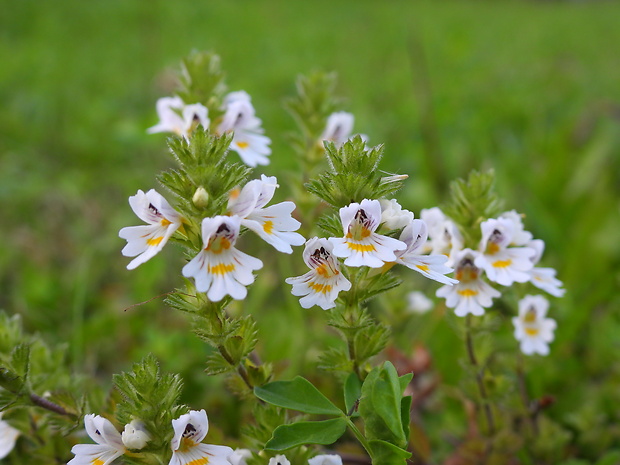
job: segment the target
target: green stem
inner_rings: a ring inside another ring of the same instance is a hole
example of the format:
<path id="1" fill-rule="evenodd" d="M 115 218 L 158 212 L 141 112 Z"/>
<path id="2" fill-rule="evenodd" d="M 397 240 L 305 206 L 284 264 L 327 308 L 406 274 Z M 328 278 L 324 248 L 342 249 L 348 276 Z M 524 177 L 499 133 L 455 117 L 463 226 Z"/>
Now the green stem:
<path id="1" fill-rule="evenodd" d="M 484 367 L 481 367 L 476 357 L 474 349 L 471 327 L 471 319 L 472 315 L 468 314 L 466 318 L 466 345 L 470 364 L 475 369 L 476 380 L 484 412 L 486 417 L 489 435 L 492 436 L 495 434 L 495 422 L 484 383 L 483 374 L 484 376 Z"/>
<path id="2" fill-rule="evenodd" d="M 534 436 L 537 436 L 539 432 L 538 424 L 536 420 L 536 416 L 532 412 L 530 408 L 530 402 L 527 390 L 524 367 L 523 355 L 519 352 L 517 355 L 517 374 L 519 390 L 525 413 L 530 425 L 531 431 Z"/>
<path id="3" fill-rule="evenodd" d="M 363 447 L 371 458 L 372 458 L 371 448 L 370 447 L 369 443 L 362 433 L 360 431 L 355 425 L 351 419 L 347 417 L 346 420 L 349 427 L 351 429 L 358 440 Z"/>

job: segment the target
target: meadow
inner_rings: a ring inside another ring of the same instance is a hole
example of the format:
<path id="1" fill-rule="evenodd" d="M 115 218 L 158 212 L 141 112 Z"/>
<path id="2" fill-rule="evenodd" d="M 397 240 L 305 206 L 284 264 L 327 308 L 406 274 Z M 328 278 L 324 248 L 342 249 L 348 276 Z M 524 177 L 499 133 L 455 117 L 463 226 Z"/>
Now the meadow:
<path id="1" fill-rule="evenodd" d="M 447 201 L 450 181 L 476 170 L 494 169 L 497 189 L 507 207 L 524 213 L 527 229 L 546 242 L 545 265 L 555 268 L 567 291 L 562 299 L 552 299 L 552 312 L 559 325 L 549 356 L 527 359 L 528 385 L 532 398 L 553 398 L 545 412 L 550 422 L 545 464 L 596 465 L 607 454 L 620 450 L 620 292 L 620 60 L 614 45 L 620 43 L 619 2 L 423 1 L 208 2 L 122 1 L 13 2 L 0 17 L 0 190 L 2 237 L 0 244 L 0 310 L 21 315 L 25 331 L 38 334 L 50 344 L 64 344 L 71 368 L 109 386 L 113 376 L 148 354 L 154 354 L 165 371 L 180 373 L 185 381 L 184 402 L 206 408 L 225 435 L 238 439 L 246 410 L 228 394 L 221 378 L 202 372 L 209 349 L 191 333 L 187 317 L 154 298 L 182 285 L 181 260 L 172 246 L 134 272 L 127 271 L 118 230 L 136 221 L 126 200 L 137 191 L 157 187 L 154 174 L 170 166 L 164 134 L 148 135 L 145 130 L 156 123 L 155 101 L 173 92 L 179 61 L 193 50 L 210 50 L 220 55 L 230 90 L 247 90 L 272 142 L 271 165 L 253 172 L 279 176 L 278 201 L 289 198 L 299 180 L 288 137 L 296 128 L 282 102 L 295 94 L 296 77 L 320 69 L 338 74 L 337 93 L 345 98 L 341 108 L 355 115 L 355 130 L 368 135 L 370 144 L 386 144 L 382 170 L 410 176 L 397 196 L 403 206 L 416 213 Z M 462 377 L 463 344 L 453 329 L 454 318 L 438 298 L 434 310 L 421 316 L 407 311 L 406 292 L 418 289 L 433 297 L 436 286 L 409 274 L 405 285 L 375 300 L 371 308 L 378 319 L 395 327 L 392 351 L 411 358 L 414 349 L 427 351 L 442 385 L 420 415 L 420 447 L 429 463 L 444 463 L 467 427 L 460 403 L 450 392 Z M 253 315 L 258 323 L 261 359 L 272 363 L 282 379 L 301 373 L 321 384 L 316 351 L 337 337 L 326 328 L 320 309 L 302 310 L 280 278 L 295 275 L 287 257 L 261 257 L 275 273 L 264 273 L 243 304 L 234 304 L 233 311 Z M 515 463 L 532 463 L 522 456 Z"/>

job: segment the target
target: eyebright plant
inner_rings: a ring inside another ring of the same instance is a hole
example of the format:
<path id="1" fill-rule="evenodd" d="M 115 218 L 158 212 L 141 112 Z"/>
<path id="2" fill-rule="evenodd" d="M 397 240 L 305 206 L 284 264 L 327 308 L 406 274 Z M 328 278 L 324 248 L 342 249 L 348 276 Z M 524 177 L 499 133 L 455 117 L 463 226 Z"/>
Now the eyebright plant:
<path id="1" fill-rule="evenodd" d="M 509 454 L 533 454 L 524 446 L 501 448 L 507 436 L 520 434 L 533 440 L 537 432 L 539 413 L 512 407 L 489 381 L 496 368 L 494 353 L 476 353 L 478 339 L 511 318 L 516 341 L 508 352 L 522 386 L 525 378 L 522 355 L 548 355 L 556 323 L 546 316 L 550 304 L 542 295 L 522 295 L 518 286 L 533 286 L 558 298 L 565 292 L 553 269 L 537 267 L 545 245 L 526 230 L 520 214 L 504 210 L 493 190 L 493 173 L 474 173 L 452 185 L 451 199 L 445 207 L 422 209 L 419 219 L 394 198 L 408 176 L 381 172 L 384 145 L 368 146 L 368 136 L 352 135 L 354 115 L 341 110 L 333 74 L 317 73 L 297 79 L 297 95 L 287 100 L 286 107 L 299 128 L 289 139 L 302 175 L 279 178 L 297 201 L 274 201 L 280 184 L 272 173 L 253 173 L 252 168 L 269 164 L 271 138 L 265 135 L 249 94 L 242 90 L 228 93 L 217 55 L 195 52 L 183 61 L 177 91 L 155 104 L 159 121 L 147 132 L 169 134 L 167 142 L 175 167 L 156 176 L 162 189 L 139 190 L 128 198 L 130 207 L 143 224 L 123 227 L 118 235 L 126 241 L 121 254 L 132 259 L 126 267 L 131 271 L 155 257 L 169 243 L 180 246 L 179 287 L 167 294 L 166 304 L 190 316 L 194 333 L 210 347 L 205 363 L 208 376 L 224 375 L 230 393 L 240 400 L 246 422 L 241 438 L 225 438 L 220 429 L 210 440 L 208 412 L 202 407 L 181 404 L 183 383 L 179 375 L 162 373 L 155 357 L 147 356 L 129 371 L 114 376 L 112 393 L 84 380 L 79 386 L 68 370 L 51 377 L 43 375 L 52 360 L 62 365 L 63 348 L 52 349 L 22 333 L 18 320 L 0 313 L 0 362 L 0 437 L 0 457 L 37 455 L 73 465 L 107 465 L 117 461 L 130 464 L 211 465 L 341 465 L 352 462 L 379 465 L 402 465 L 424 457 L 412 426 L 412 370 L 399 370 L 384 350 L 391 340 L 391 324 L 376 310 L 375 298 L 403 284 L 426 279 L 446 307 L 463 320 L 454 324 L 465 343 L 466 364 L 463 397 L 474 410 L 471 420 L 481 432 L 463 439 L 467 447 L 454 460 L 474 454 L 476 463 L 508 463 Z M 262 262 L 273 250 L 287 255 L 289 276 L 279 276 L 278 287 L 292 293 L 291 305 L 301 307 L 334 335 L 329 345 L 319 340 L 317 364 L 323 376 L 286 378 L 279 369 L 261 361 L 258 329 L 254 317 L 245 311 L 244 301 L 270 272 Z M 435 304 L 420 292 L 408 290 L 413 312 L 429 311 Z M 46 441 L 59 431 L 68 438 L 72 457 L 61 442 Z M 16 452 L 21 436 L 34 438 Z M 528 407 L 527 389 L 520 390 L 524 406 Z M 492 312 L 498 313 L 500 322 L 487 319 Z M 293 247 L 304 247 L 299 259 Z M 263 247 L 253 247 L 256 236 Z"/>

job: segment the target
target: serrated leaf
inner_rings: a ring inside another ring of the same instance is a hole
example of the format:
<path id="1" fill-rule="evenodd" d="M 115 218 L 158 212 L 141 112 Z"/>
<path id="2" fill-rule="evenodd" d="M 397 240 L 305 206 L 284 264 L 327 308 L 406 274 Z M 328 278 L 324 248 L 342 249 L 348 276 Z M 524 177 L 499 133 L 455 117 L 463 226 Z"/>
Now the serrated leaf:
<path id="1" fill-rule="evenodd" d="M 276 428 L 271 439 L 265 444 L 265 449 L 269 450 L 282 451 L 295 447 L 308 444 L 330 445 L 337 441 L 344 433 L 347 427 L 346 419 L 342 418 L 336 418 L 328 420 L 311 422 L 299 422 L 288 425 L 282 425 Z"/>
<path id="2" fill-rule="evenodd" d="M 11 365 L 16 374 L 25 379 L 28 377 L 29 368 L 30 362 L 30 345 L 21 343 L 14 348 L 11 353 Z"/>
<path id="3" fill-rule="evenodd" d="M 303 377 L 298 376 L 290 381 L 278 381 L 267 384 L 261 387 L 255 387 L 254 392 L 257 397 L 262 400 L 271 404 L 281 407 L 306 413 L 316 414 L 337 415 L 342 415 L 343 412 L 328 399 L 313 385 Z"/>

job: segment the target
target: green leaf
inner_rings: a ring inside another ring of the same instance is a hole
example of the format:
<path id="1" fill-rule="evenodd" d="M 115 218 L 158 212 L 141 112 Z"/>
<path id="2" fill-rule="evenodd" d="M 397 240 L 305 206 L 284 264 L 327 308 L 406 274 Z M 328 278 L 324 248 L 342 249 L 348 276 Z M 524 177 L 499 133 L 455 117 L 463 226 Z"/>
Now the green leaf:
<path id="1" fill-rule="evenodd" d="M 381 440 L 369 440 L 370 451 L 372 456 L 372 465 L 405 465 L 408 459 L 413 454 L 388 442 Z"/>
<path id="2" fill-rule="evenodd" d="M 367 377 L 362 386 L 362 396 L 359 406 L 359 411 L 365 423 L 367 439 L 381 439 L 403 447 L 408 443 L 408 437 L 405 433 L 401 411 L 402 400 L 402 393 L 400 381 L 395 368 L 390 362 L 385 362 L 383 366 L 373 369 Z"/>
<path id="3" fill-rule="evenodd" d="M 404 393 L 404 392 L 411 381 L 414 375 L 413 373 L 408 373 L 399 377 L 399 381 L 401 392 Z"/>
<path id="4" fill-rule="evenodd" d="M 355 373 L 351 373 L 347 378 L 345 382 L 344 389 L 344 397 L 346 409 L 347 414 L 351 413 L 356 403 L 358 402 L 361 395 L 361 383 L 358 377 Z M 356 406 L 352 416 L 357 414 L 357 406 Z"/>
<path id="5" fill-rule="evenodd" d="M 21 343 L 17 345 L 12 351 L 11 356 L 11 364 L 15 372 L 20 376 L 25 379 L 28 377 L 29 366 L 30 362 L 30 345 Z"/>
<path id="6" fill-rule="evenodd" d="M 405 438 L 409 438 L 410 432 L 410 426 L 411 420 L 410 413 L 412 402 L 412 396 L 406 396 L 401 398 L 401 422 L 405 437 Z"/>
<path id="7" fill-rule="evenodd" d="M 265 449 L 280 451 L 307 444 L 311 444 L 330 445 L 339 439 L 346 432 L 347 423 L 345 418 L 335 418 L 330 420 L 310 422 L 299 422 L 288 425 L 282 425 L 275 429 L 272 437 L 265 446 Z"/>
<path id="8" fill-rule="evenodd" d="M 308 381 L 302 377 L 298 376 L 290 381 L 279 381 L 270 383 L 254 389 L 255 395 L 260 399 L 274 405 L 306 413 L 317 414 L 338 415 L 342 415 L 343 412 L 337 407 L 319 391 Z"/>

